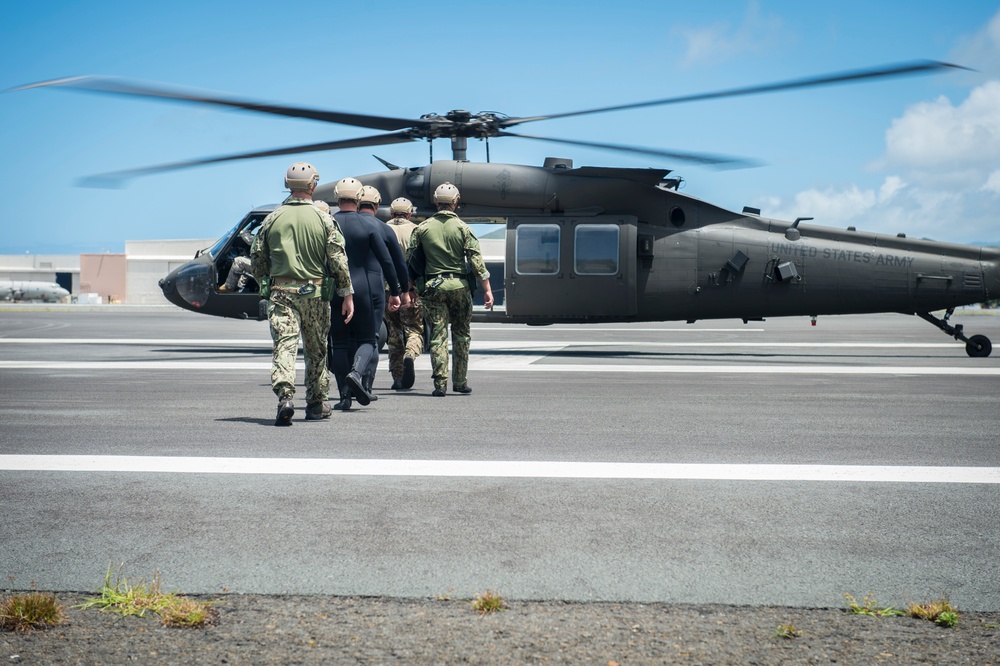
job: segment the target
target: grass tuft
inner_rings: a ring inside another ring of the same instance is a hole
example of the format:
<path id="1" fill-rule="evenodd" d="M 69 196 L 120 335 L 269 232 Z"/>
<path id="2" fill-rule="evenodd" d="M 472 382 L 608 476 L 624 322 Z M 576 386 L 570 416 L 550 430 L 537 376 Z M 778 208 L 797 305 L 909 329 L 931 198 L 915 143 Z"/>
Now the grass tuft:
<path id="1" fill-rule="evenodd" d="M 154 572 L 151 583 L 146 583 L 144 579 L 136 583 L 130 583 L 119 570 L 110 565 L 98 597 L 86 601 L 76 607 L 83 609 L 96 608 L 103 612 L 111 612 L 126 616 L 132 615 L 142 617 L 149 611 L 158 614 L 164 626 L 196 628 L 214 623 L 218 615 L 206 602 L 198 602 L 173 593 L 164 593 L 161 589 L 161 581 L 158 572 Z"/>
<path id="2" fill-rule="evenodd" d="M 34 591 L 29 593 L 17 594 L 4 600 L 0 605 L 0 627 L 13 631 L 22 632 L 45 629 L 59 625 L 65 618 L 65 609 L 56 599 L 54 594 Z"/>
<path id="3" fill-rule="evenodd" d="M 789 623 L 777 627 L 775 634 L 775 637 L 790 640 L 798 637 L 802 635 L 801 630 L 797 629 L 794 625 Z"/>
<path id="4" fill-rule="evenodd" d="M 944 627 L 953 627 L 958 624 L 959 614 L 957 609 L 951 605 L 949 601 L 944 599 L 934 602 L 919 604 L 913 603 L 908 607 L 907 612 L 911 617 L 932 621 Z"/>
<path id="5" fill-rule="evenodd" d="M 890 606 L 886 607 L 878 606 L 873 594 L 868 594 L 864 596 L 860 605 L 853 596 L 845 593 L 843 596 L 848 600 L 848 607 L 847 612 L 851 614 L 865 615 L 869 616 L 878 617 L 905 616 L 905 613 Z"/>
<path id="6" fill-rule="evenodd" d="M 198 628 L 215 624 L 218 619 L 218 612 L 207 603 L 197 601 L 182 597 L 174 597 L 176 601 L 159 612 L 161 621 L 164 626 L 182 628 Z"/>
<path id="7" fill-rule="evenodd" d="M 499 611 L 503 611 L 507 609 L 507 605 L 504 599 L 498 593 L 491 591 L 486 591 L 471 602 L 473 609 L 483 615 Z"/>

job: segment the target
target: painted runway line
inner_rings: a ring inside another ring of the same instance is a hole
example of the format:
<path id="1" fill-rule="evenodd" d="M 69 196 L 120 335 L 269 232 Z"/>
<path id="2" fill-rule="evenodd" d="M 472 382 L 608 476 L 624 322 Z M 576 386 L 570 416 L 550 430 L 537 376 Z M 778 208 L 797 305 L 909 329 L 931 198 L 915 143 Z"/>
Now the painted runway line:
<path id="1" fill-rule="evenodd" d="M 543 357 L 518 358 L 505 356 L 491 359 L 471 359 L 470 370 L 497 372 L 658 374 L 745 374 L 768 375 L 874 375 L 1000 377 L 1000 367 L 894 366 L 778 365 L 772 364 L 725 365 L 721 364 L 578 364 L 538 363 Z M 102 371 L 106 370 L 193 371 L 266 372 L 272 367 L 269 361 L 245 362 L 196 360 L 189 361 L 0 361 L 0 369 L 60 371 Z M 297 362 L 297 370 L 304 371 L 304 363 Z M 429 361 L 424 361 L 420 367 L 429 367 Z"/>
<path id="2" fill-rule="evenodd" d="M 402 477 L 424 476 L 433 477 L 708 480 L 757 481 L 810 481 L 904 483 L 933 483 L 1000 484 L 1000 467 L 806 465 L 754 464 L 697 464 L 473 460 L 259 458 L 58 455 L 0 455 L 0 471 L 88 472 L 205 474 L 302 475 Z"/>
<path id="3" fill-rule="evenodd" d="M 621 340 L 615 341 L 567 340 L 530 340 L 526 341 L 473 341 L 472 351 L 483 350 L 494 351 L 532 349 L 550 350 L 571 347 L 650 347 L 673 348 L 752 348 L 829 349 L 951 349 L 963 347 L 964 343 L 949 342 L 935 343 L 849 342 L 748 342 L 737 341 L 717 342 L 691 341 L 678 342 Z M 118 346 L 232 347 L 253 347 L 272 348 L 271 339 L 177 339 L 73 338 L 0 338 L 0 345 L 95 345 Z"/>

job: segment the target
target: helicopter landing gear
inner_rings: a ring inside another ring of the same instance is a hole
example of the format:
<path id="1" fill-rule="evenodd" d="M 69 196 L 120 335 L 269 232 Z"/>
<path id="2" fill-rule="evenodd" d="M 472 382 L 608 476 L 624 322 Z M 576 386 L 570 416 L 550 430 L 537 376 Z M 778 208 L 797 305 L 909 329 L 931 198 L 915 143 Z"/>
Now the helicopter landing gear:
<path id="1" fill-rule="evenodd" d="M 988 337 L 981 335 L 965 336 L 962 324 L 951 326 L 948 322 L 954 311 L 954 307 L 946 310 L 943 320 L 928 313 L 915 313 L 920 317 L 934 325 L 947 334 L 966 343 L 966 351 L 969 356 L 974 358 L 987 357 L 991 354 L 992 344 Z"/>

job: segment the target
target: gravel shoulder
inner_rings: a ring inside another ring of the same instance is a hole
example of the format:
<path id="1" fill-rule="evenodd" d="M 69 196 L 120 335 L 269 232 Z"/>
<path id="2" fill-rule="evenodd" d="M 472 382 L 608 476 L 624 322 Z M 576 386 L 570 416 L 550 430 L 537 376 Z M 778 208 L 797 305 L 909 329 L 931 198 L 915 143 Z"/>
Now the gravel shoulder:
<path id="1" fill-rule="evenodd" d="M 190 598 L 213 601 L 218 613 L 217 623 L 204 629 L 163 628 L 156 617 L 128 617 L 71 607 L 92 595 L 61 593 L 56 596 L 67 608 L 67 621 L 57 628 L 27 633 L 0 632 L 0 661 L 4 664 L 123 664 L 146 663 L 197 664 L 388 664 L 392 663 L 479 664 L 521 663 L 628 664 L 976 664 L 1000 664 L 1000 613 L 962 613 L 958 626 L 946 629 L 924 620 L 902 617 L 877 618 L 847 614 L 843 609 L 620 603 L 509 602 L 507 610 L 483 616 L 473 610 L 468 600 L 428 600 L 315 596 L 220 595 Z M 792 624 L 802 635 L 791 640 L 775 636 L 778 626 Z"/>

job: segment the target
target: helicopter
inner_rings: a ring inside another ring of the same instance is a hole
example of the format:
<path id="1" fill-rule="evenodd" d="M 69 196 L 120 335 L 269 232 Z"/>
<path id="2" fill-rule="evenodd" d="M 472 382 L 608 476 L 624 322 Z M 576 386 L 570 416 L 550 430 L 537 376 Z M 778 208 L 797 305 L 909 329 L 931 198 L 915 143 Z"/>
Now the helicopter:
<path id="1" fill-rule="evenodd" d="M 493 223 L 504 229 L 501 252 L 487 259 L 497 303 L 493 309 L 474 308 L 473 321 L 529 324 L 687 321 L 736 318 L 748 323 L 769 317 L 829 315 L 893 312 L 918 316 L 964 344 L 969 357 L 989 357 L 993 345 L 985 335 L 966 336 L 962 325 L 950 321 L 956 307 L 987 301 L 1000 293 L 1000 250 L 808 224 L 810 216 L 787 221 L 769 218 L 750 206 L 737 213 L 680 192 L 682 180 L 669 169 L 574 166 L 572 159 L 552 157 L 536 166 L 489 162 L 489 139 L 511 137 L 627 152 L 698 165 L 740 167 L 752 164 L 742 158 L 529 135 L 509 130 L 521 124 L 543 120 L 952 70 L 966 68 L 937 61 L 920 61 L 746 87 L 587 110 L 526 117 L 459 110 L 407 119 L 301 108 L 170 89 L 162 86 L 91 75 L 29 84 L 14 90 L 51 86 L 199 104 L 376 129 L 384 133 L 366 137 L 165 164 L 99 175 L 88 179 L 89 184 L 116 183 L 132 177 L 228 161 L 426 140 L 432 148 L 428 166 L 402 167 L 377 157 L 386 170 L 355 178 L 378 189 L 385 201 L 405 196 L 416 206 L 415 220 L 433 215 L 432 192 L 444 181 L 457 185 L 461 193 L 460 215 L 468 222 Z M 182 308 L 216 316 L 265 319 L 264 303 L 250 286 L 241 293 L 219 293 L 234 258 L 248 252 L 252 237 L 274 205 L 253 209 L 214 244 L 159 281 L 165 298 Z M 467 161 L 468 139 L 487 141 L 487 163 Z M 432 141 L 443 137 L 451 140 L 452 160 L 434 160 Z M 332 183 L 318 186 L 313 197 L 336 205 Z M 383 206 L 377 216 L 387 220 L 389 211 Z"/>

